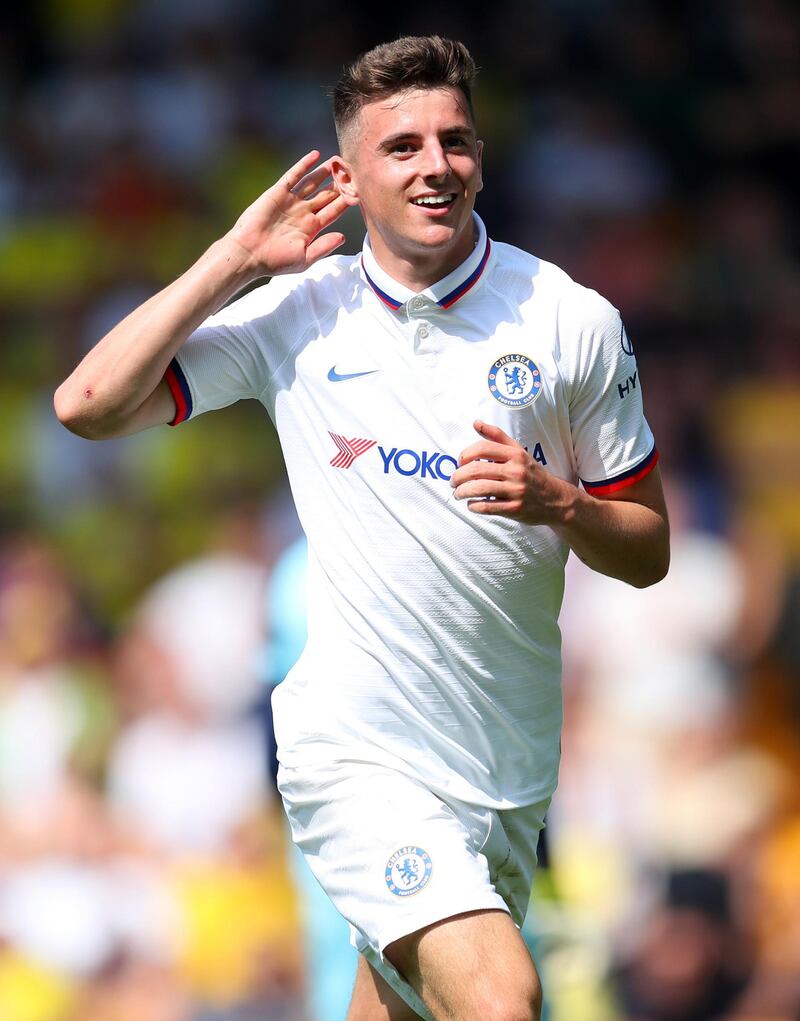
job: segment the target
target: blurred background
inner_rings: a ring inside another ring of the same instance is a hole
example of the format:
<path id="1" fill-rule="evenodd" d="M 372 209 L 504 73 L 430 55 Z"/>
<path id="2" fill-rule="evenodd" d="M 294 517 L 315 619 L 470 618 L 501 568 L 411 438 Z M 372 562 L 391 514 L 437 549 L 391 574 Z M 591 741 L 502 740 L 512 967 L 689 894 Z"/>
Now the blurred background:
<path id="1" fill-rule="evenodd" d="M 378 5 L 326 0 L 42 0 L 5 6 L 0 23 L 0 1019 L 13 1021 L 342 1021 L 341 993 L 318 994 L 320 960 L 344 975 L 352 962 L 313 948 L 326 909 L 309 899 L 289 850 L 271 778 L 268 691 L 285 670 L 274 611 L 277 564 L 298 533 L 276 440 L 265 412 L 249 401 L 185 426 L 98 445 L 73 437 L 54 420 L 51 393 L 89 347 L 124 314 L 187 267 L 287 165 L 311 148 L 335 150 L 326 90 L 354 54 L 399 34 L 438 32 L 464 39 L 482 68 L 476 102 L 488 182 L 477 206 L 491 234 L 559 264 L 620 307 L 637 353 L 647 415 L 660 449 L 674 532 L 672 571 L 661 585 L 639 593 L 570 564 L 564 614 L 566 720 L 562 774 L 525 932 L 543 971 L 550 1021 L 799 1021 L 800 1012 L 800 274 L 796 194 L 800 171 L 800 15 L 791 0 L 550 0 L 499 0 L 487 6 L 408 1 L 397 17 Z M 348 213 L 349 252 L 361 247 L 362 224 Z"/>

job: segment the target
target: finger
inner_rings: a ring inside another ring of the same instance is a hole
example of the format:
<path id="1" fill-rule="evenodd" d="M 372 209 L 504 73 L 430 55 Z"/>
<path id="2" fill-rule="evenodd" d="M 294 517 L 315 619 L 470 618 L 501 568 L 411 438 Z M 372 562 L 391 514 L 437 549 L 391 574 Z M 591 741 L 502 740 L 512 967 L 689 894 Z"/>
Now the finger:
<path id="1" fill-rule="evenodd" d="M 298 184 L 309 170 L 319 159 L 321 154 L 318 150 L 312 150 L 295 163 L 290 169 L 286 171 L 280 181 L 290 190 Z"/>
<path id="2" fill-rule="evenodd" d="M 507 469 L 502 462 L 478 460 L 458 468 L 452 475 L 450 480 L 451 486 L 455 487 L 464 483 L 477 479 L 504 480 L 507 476 Z"/>
<path id="3" fill-rule="evenodd" d="M 508 483 L 503 481 L 497 480 L 476 479 L 463 483 L 456 488 L 454 494 L 455 498 L 459 500 L 481 499 L 486 497 L 501 498 L 509 498 Z"/>
<path id="4" fill-rule="evenodd" d="M 499 426 L 479 420 L 475 420 L 473 424 L 476 431 L 489 440 L 506 445 L 519 447 L 522 445 L 502 430 Z"/>
<path id="5" fill-rule="evenodd" d="M 477 460 L 507 461 L 511 455 L 512 451 L 508 445 L 504 445 L 487 441 L 480 441 L 467 448 L 461 453 L 459 461 L 460 466 Z"/>
<path id="6" fill-rule="evenodd" d="M 331 177 L 330 160 L 327 160 L 302 177 L 300 181 L 291 189 L 293 193 L 299 197 L 305 198 L 313 194 L 325 180 Z"/>
<path id="7" fill-rule="evenodd" d="M 307 260 L 305 265 L 309 266 L 320 259 L 330 254 L 337 248 L 343 244 L 345 240 L 345 236 L 339 232 L 332 232 L 327 234 L 322 235 L 314 240 L 308 247 L 306 251 Z"/>
<path id="8" fill-rule="evenodd" d="M 467 509 L 471 512 L 478 514 L 491 515 L 506 515 L 510 517 L 516 517 L 520 514 L 516 503 L 509 501 L 496 500 L 492 501 L 476 500 L 472 500 L 467 505 Z"/>
<path id="9" fill-rule="evenodd" d="M 307 200 L 307 206 L 313 212 L 318 212 L 340 195 L 337 190 L 332 188 L 326 188 L 318 192 Z"/>
<path id="10" fill-rule="evenodd" d="M 320 210 L 317 214 L 317 218 L 319 230 L 323 230 L 332 224 L 337 220 L 346 212 L 349 207 L 347 202 L 342 196 L 338 195 Z"/>

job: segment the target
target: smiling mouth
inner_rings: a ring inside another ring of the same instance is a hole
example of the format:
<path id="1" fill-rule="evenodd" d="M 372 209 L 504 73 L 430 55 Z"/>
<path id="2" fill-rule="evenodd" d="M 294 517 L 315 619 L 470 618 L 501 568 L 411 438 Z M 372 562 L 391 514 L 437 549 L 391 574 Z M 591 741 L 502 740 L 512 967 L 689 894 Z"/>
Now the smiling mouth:
<path id="1" fill-rule="evenodd" d="M 454 193 L 431 196 L 422 196 L 411 200 L 412 204 L 424 208 L 437 210 L 448 209 L 452 206 L 456 198 Z"/>

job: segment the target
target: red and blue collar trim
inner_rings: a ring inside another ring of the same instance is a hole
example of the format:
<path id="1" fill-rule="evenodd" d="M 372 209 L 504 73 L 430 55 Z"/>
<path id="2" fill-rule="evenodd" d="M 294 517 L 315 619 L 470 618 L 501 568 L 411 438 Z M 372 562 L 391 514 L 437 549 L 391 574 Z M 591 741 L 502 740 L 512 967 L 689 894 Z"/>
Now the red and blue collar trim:
<path id="1" fill-rule="evenodd" d="M 484 272 L 491 253 L 491 243 L 480 217 L 472 213 L 479 238 L 474 249 L 466 261 L 445 277 L 421 293 L 435 302 L 443 309 L 450 308 L 477 284 Z M 377 263 L 367 237 L 363 247 L 361 263 L 365 279 L 382 304 L 396 312 L 418 294 L 391 278 Z"/>
<path id="2" fill-rule="evenodd" d="M 362 268 L 367 281 L 380 300 L 388 307 L 394 311 L 398 310 L 404 302 L 396 300 L 378 286 L 368 273 L 364 265 L 362 256 Z"/>
<path id="3" fill-rule="evenodd" d="M 457 301 L 467 293 L 477 282 L 483 273 L 491 251 L 491 240 L 486 236 L 485 248 L 478 266 L 463 283 L 457 287 L 444 297 L 438 300 L 438 303 L 444 310 L 450 307 Z"/>

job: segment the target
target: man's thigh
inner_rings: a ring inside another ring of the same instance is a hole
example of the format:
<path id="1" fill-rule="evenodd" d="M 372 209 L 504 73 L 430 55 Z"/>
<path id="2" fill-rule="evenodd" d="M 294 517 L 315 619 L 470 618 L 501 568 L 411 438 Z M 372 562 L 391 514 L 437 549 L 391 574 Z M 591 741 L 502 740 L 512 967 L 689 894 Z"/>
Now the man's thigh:
<path id="1" fill-rule="evenodd" d="M 504 911 L 480 910 L 449 918 L 397 940 L 385 949 L 385 955 L 417 993 L 437 1020 L 456 1019 L 462 1021 L 539 1021 L 541 1010 L 541 985 L 533 960 L 513 920 Z"/>
<path id="2" fill-rule="evenodd" d="M 380 975 L 362 956 L 359 961 L 352 999 L 346 1021 L 419 1021 L 420 1017 L 386 982 Z"/>

